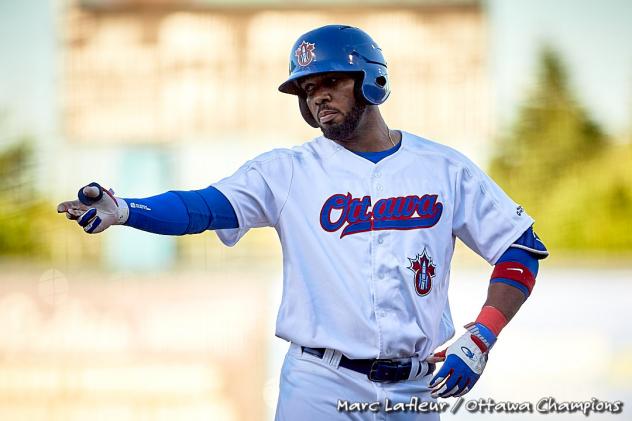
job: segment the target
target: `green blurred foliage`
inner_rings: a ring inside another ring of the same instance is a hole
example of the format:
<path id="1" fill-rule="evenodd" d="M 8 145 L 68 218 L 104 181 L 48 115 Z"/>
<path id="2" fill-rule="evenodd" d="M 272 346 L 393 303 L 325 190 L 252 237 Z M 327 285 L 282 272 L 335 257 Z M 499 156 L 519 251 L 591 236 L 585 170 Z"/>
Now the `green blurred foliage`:
<path id="1" fill-rule="evenodd" d="M 49 207 L 42 199 L 38 198 L 34 187 L 35 167 L 33 149 L 33 140 L 27 136 L 22 136 L 3 143 L 0 153 L 0 256 L 17 256 L 42 257 L 48 255 L 49 249 L 49 242 L 40 234 L 44 224 L 43 219 Z"/>
<path id="2" fill-rule="evenodd" d="M 538 231 L 547 232 L 547 242 L 549 235 L 557 247 L 575 250 L 632 251 L 632 145 L 611 145 L 595 159 L 577 165 L 559 184 L 552 194 L 549 202 L 538 216 Z"/>
<path id="3" fill-rule="evenodd" d="M 577 251 L 632 251 L 632 147 L 628 144 L 618 145 L 611 142 L 599 126 L 579 104 L 569 86 L 567 73 L 559 56 L 551 48 L 545 47 L 540 55 L 537 85 L 521 105 L 516 119 L 508 132 L 499 139 L 498 153 L 491 161 L 490 174 L 512 198 L 522 204 L 537 221 L 536 229 L 550 249 Z"/>

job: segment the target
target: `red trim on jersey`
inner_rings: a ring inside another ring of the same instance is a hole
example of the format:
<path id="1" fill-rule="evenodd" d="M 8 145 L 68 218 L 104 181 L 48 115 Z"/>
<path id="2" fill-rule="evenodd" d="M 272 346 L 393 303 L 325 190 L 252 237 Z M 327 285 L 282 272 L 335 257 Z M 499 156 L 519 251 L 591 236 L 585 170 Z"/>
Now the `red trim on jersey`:
<path id="1" fill-rule="evenodd" d="M 508 322 L 507 318 L 505 316 L 501 311 L 496 308 L 492 306 L 484 306 L 478 316 L 475 322 L 482 324 L 488 328 L 497 336 Z"/>
<path id="2" fill-rule="evenodd" d="M 515 281 L 523 285 L 528 289 L 530 294 L 535 283 L 535 278 L 530 270 L 524 265 L 518 262 L 509 261 L 507 262 L 498 263 L 494 268 L 491 279 L 498 278 L 503 278 Z"/>

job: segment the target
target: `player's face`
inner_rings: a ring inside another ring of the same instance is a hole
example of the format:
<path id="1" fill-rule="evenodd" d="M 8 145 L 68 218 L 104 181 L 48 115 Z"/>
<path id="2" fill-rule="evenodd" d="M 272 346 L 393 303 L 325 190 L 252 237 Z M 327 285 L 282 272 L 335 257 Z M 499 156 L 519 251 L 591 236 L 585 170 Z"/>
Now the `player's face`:
<path id="1" fill-rule="evenodd" d="M 303 78 L 300 82 L 300 87 L 304 91 L 307 104 L 312 115 L 327 138 L 342 141 L 352 137 L 367 106 L 357 102 L 354 93 L 355 79 L 347 73 L 327 73 Z"/>

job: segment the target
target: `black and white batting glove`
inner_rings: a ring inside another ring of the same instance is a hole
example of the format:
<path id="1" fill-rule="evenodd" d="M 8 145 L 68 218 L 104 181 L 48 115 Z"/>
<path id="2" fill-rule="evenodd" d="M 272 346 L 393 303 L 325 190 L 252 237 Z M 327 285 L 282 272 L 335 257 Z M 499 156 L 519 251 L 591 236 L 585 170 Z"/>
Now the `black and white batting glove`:
<path id="1" fill-rule="evenodd" d="M 79 225 L 82 226 L 85 232 L 92 234 L 100 233 L 112 225 L 124 224 L 127 220 L 129 215 L 129 209 L 125 201 L 114 196 L 113 190 L 106 190 L 96 182 L 94 182 L 79 189 L 78 194 L 78 200 L 68 201 L 60 203 L 57 207 L 57 213 L 65 213 L 67 218 L 72 220 L 76 220 Z"/>

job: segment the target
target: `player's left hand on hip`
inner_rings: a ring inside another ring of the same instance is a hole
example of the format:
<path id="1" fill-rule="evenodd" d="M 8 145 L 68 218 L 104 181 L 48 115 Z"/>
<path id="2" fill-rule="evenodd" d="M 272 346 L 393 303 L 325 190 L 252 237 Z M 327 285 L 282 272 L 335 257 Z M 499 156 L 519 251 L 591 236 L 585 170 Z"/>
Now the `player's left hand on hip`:
<path id="1" fill-rule="evenodd" d="M 456 397 L 461 396 L 468 392 L 478 380 L 486 365 L 488 353 L 496 340 L 496 336 L 487 328 L 479 323 L 472 323 L 465 326 L 468 330 L 445 350 L 438 352 L 427 358 L 428 362 L 434 363 L 443 361 L 442 367 L 430 382 L 431 394 L 434 398 L 440 397 L 445 398 L 452 396 Z"/>

